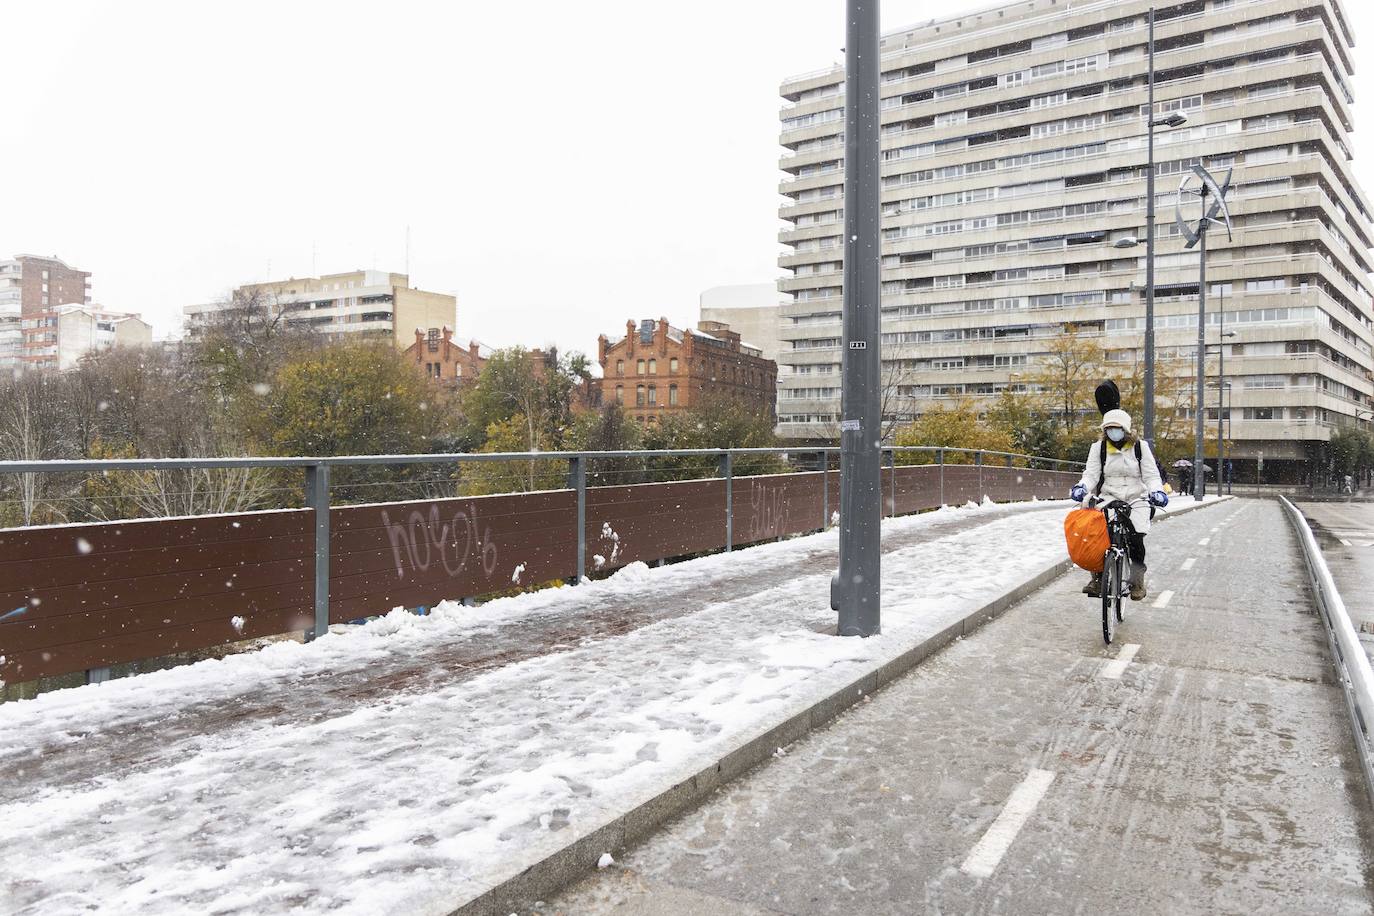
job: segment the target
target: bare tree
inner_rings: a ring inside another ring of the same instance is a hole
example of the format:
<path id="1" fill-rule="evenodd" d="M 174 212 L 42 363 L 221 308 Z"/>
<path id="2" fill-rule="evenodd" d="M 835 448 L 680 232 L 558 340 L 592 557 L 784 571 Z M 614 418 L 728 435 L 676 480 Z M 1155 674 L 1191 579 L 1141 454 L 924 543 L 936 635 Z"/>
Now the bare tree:
<path id="1" fill-rule="evenodd" d="M 69 457 L 69 438 L 64 434 L 63 419 L 64 386 L 60 377 L 33 372 L 22 372 L 0 385 L 0 458 L 19 461 L 38 461 Z M 51 475 L 35 473 L 15 474 L 14 492 L 22 523 L 27 526 L 46 519 L 40 511 L 57 485 Z M 50 504 L 46 515 L 54 514 Z"/>

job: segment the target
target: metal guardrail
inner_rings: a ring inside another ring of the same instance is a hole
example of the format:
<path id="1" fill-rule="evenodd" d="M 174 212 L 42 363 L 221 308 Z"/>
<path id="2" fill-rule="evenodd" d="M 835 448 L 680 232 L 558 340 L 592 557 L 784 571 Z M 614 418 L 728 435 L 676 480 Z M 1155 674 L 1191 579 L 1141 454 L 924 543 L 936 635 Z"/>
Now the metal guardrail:
<path id="1" fill-rule="evenodd" d="M 1371 745 L 1371 729 L 1374 725 L 1374 670 L 1360 641 L 1319 546 L 1304 516 L 1290 500 L 1279 494 L 1280 500 L 1288 514 L 1300 541 L 1319 610 L 1327 635 L 1337 676 L 1347 702 L 1359 758 L 1371 804 L 1374 805 L 1374 749 Z"/>

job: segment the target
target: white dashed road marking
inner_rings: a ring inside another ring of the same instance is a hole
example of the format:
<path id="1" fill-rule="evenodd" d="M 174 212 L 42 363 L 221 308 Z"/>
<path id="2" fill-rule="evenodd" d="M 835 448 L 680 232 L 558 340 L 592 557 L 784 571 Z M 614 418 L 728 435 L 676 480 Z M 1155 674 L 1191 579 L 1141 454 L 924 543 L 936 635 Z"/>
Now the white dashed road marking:
<path id="1" fill-rule="evenodd" d="M 973 877 L 985 878 L 991 876 L 1002 858 L 1047 791 L 1055 776 L 1054 772 L 1033 768 L 1028 775 L 1013 791 L 1001 812 L 961 865 L 960 870 Z"/>
<path id="2" fill-rule="evenodd" d="M 1137 644 L 1125 644 L 1118 657 L 1106 663 L 1102 668 L 1101 676 L 1108 679 L 1120 679 L 1126 668 L 1141 647 Z"/>
<path id="3" fill-rule="evenodd" d="M 1192 569 L 1196 562 L 1196 558 L 1192 557 L 1188 557 L 1181 566 L 1181 571 L 1187 571 Z"/>
<path id="4" fill-rule="evenodd" d="M 1199 546 L 1205 546 L 1209 544 L 1211 538 L 1203 538 L 1198 541 Z"/>
<path id="5" fill-rule="evenodd" d="M 1166 608 L 1174 595 L 1174 591 L 1170 590 L 1166 590 L 1158 595 L 1158 596 L 1152 606 L 1156 608 Z"/>

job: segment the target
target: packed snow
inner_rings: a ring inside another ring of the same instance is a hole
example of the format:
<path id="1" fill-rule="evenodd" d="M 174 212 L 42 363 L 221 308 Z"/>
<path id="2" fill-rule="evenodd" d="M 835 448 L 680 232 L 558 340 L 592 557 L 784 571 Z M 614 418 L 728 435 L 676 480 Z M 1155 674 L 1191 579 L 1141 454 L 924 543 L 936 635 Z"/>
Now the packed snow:
<path id="1" fill-rule="evenodd" d="M 327 690 L 327 672 L 387 653 L 564 606 L 573 614 L 606 595 L 640 595 L 650 603 L 664 586 L 759 574 L 769 558 L 834 546 L 833 531 L 656 569 L 635 563 L 605 580 L 500 599 L 475 609 L 445 601 L 424 618 L 398 610 L 364 627 L 306 644 L 282 643 L 258 652 L 0 705 L 0 767 L 17 778 L 0 782 L 0 838 L 5 850 L 0 899 L 16 909 L 68 914 L 96 907 L 115 912 L 445 913 L 631 807 L 704 768 L 738 745 L 842 687 L 1063 557 L 1062 513 L 1041 502 L 1006 514 L 1006 507 L 953 509 L 884 522 L 885 532 L 916 530 L 956 514 L 990 514 L 985 524 L 884 553 L 884 633 L 867 641 L 823 635 L 836 619 L 828 606 L 830 563 L 788 581 L 760 581 L 757 593 L 514 664 L 422 692 L 389 694 L 335 716 L 284 727 L 245 719 L 212 734 L 182 735 L 155 761 L 123 766 L 116 759 L 96 778 L 61 785 L 22 779 L 26 762 L 45 744 L 75 742 L 118 728 L 156 728 L 193 703 L 226 702 L 269 681 L 299 679 L 301 690 Z"/>

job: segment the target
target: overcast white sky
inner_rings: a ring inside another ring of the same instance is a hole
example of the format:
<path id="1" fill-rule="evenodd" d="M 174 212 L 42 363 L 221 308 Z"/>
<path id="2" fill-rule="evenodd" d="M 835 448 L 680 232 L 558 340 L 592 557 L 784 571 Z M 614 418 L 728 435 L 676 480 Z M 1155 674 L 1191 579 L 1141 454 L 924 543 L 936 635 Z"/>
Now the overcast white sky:
<path id="1" fill-rule="evenodd" d="M 181 305 L 215 299 L 242 282 L 370 267 L 402 271 L 409 225 L 413 283 L 459 296 L 458 333 L 495 345 L 553 343 L 594 353 L 596 333 L 622 329 L 626 319 L 666 315 L 678 325 L 695 321 L 698 293 L 711 286 L 776 279 L 779 85 L 784 77 L 839 61 L 844 0 L 698 0 L 686 5 L 633 0 L 570 2 L 183 2 L 11 0 L 0 40 L 0 84 L 6 87 L 0 123 L 0 257 L 20 252 L 54 254 L 93 274 L 94 300 L 111 308 L 142 311 L 161 337 L 179 322 Z M 883 15 L 886 29 L 990 5 L 980 0 L 886 0 Z M 1353 140 L 1363 184 L 1373 186 L 1365 129 Z M 1358 36 L 1374 34 L 1374 14 L 1358 2 L 1349 6 Z M 1354 80 L 1357 99 L 1374 99 L 1374 81 L 1363 71 Z"/>

